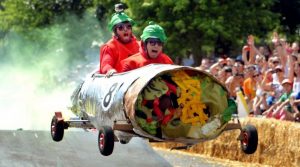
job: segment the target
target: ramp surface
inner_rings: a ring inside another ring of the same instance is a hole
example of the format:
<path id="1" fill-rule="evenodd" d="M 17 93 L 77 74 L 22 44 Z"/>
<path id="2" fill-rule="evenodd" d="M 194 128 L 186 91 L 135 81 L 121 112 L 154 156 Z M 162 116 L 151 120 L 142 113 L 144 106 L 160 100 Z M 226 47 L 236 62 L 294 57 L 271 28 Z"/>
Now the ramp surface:
<path id="1" fill-rule="evenodd" d="M 138 166 L 149 167 L 157 166 L 164 167 L 172 166 L 151 148 L 146 140 L 138 138 L 133 138 L 128 144 L 124 145 L 115 142 L 114 152 L 109 156 L 102 156 L 99 152 L 97 142 L 97 132 L 73 131 L 66 131 L 63 140 L 60 142 L 53 142 L 49 131 L 22 131 L 2 130 L 0 133 L 0 167 L 25 167 L 29 166 L 42 167 L 81 167 L 85 166 L 88 167 L 111 166 L 134 167 Z"/>

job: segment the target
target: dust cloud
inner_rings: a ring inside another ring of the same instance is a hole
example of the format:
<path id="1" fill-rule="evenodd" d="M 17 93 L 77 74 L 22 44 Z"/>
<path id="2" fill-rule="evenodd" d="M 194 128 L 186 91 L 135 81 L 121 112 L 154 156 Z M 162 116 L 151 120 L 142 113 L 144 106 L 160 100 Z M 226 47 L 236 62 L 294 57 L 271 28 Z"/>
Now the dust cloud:
<path id="1" fill-rule="evenodd" d="M 5 130 L 13 130 L 17 129 L 30 130 L 46 130 L 50 129 L 50 121 L 55 111 L 68 111 L 68 106 L 70 106 L 70 97 L 73 90 L 77 85 L 88 73 L 97 68 L 99 61 L 99 45 L 108 39 L 109 34 L 101 24 L 92 15 L 87 15 L 80 19 L 74 16 L 69 16 L 65 22 L 59 22 L 49 27 L 32 30 L 25 35 L 11 31 L 0 41 L 0 75 L 1 79 L 0 86 L 0 111 L 2 118 L 0 122 L 0 129 Z"/>

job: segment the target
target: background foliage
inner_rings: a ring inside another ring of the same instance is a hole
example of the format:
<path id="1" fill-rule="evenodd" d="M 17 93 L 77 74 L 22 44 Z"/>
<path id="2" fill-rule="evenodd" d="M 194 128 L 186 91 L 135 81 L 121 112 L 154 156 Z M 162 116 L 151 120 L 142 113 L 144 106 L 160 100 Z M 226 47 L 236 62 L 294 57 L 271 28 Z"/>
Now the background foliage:
<path id="1" fill-rule="evenodd" d="M 187 50 L 192 51 L 198 60 L 203 56 L 219 56 L 225 54 L 235 56 L 241 48 L 249 34 L 253 34 L 259 39 L 257 43 L 262 44 L 268 43 L 269 36 L 274 31 L 278 31 L 286 36 L 289 40 L 299 40 L 300 28 L 300 20 L 295 18 L 300 18 L 300 4 L 299 0 L 292 0 L 288 1 L 280 0 L 237 0 L 233 1 L 221 0 L 167 0 L 163 1 L 159 0 L 121 0 L 127 7 L 126 13 L 132 17 L 137 23 L 133 30 L 138 38 L 149 21 L 154 21 L 164 27 L 168 37 L 165 52 L 169 54 L 173 59 L 176 56 L 184 56 Z M 49 42 L 48 38 L 51 31 L 45 31 L 49 34 L 43 34 L 44 30 L 54 26 L 56 31 L 61 31 L 64 37 L 65 43 L 72 43 L 72 45 L 65 45 L 64 51 L 68 53 L 70 61 L 81 58 L 83 53 L 89 46 L 93 40 L 107 41 L 111 34 L 105 29 L 111 15 L 114 11 L 114 5 L 120 1 L 112 0 L 15 0 L 0 0 L 0 47 L 4 47 L 8 45 L 4 40 L 12 33 L 16 33 L 24 38 L 34 42 L 41 48 L 47 49 L 51 46 L 55 45 L 55 41 Z M 0 54 L 6 55 L 2 50 Z M 57 34 L 57 39 L 61 36 Z"/>

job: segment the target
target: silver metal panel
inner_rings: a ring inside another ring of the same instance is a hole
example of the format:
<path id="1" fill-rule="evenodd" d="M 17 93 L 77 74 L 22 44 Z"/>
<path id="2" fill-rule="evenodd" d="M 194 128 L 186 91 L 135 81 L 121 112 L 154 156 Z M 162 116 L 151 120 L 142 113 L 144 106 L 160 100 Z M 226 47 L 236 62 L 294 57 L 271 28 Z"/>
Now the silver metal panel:
<path id="1" fill-rule="evenodd" d="M 221 85 L 226 91 L 226 87 L 209 74 L 204 71 L 201 71 L 191 67 L 172 65 L 152 64 L 129 72 L 117 74 L 107 79 L 104 75 L 96 74 L 91 74 L 87 77 L 78 93 L 78 101 L 75 97 L 75 102 L 72 103 L 79 106 L 81 112 L 88 116 L 88 118 L 97 129 L 101 126 L 113 126 L 114 122 L 130 120 L 130 122 L 133 126 L 134 132 L 139 135 L 156 140 L 162 140 L 158 138 L 146 133 L 139 127 L 135 121 L 135 104 L 137 97 L 143 89 L 153 78 L 163 73 L 178 70 L 189 70 L 209 76 L 217 83 Z M 192 139 L 174 139 L 174 141 L 186 141 L 186 143 L 196 143 L 200 140 Z M 130 136 L 130 134 L 119 133 L 122 136 Z M 211 137 L 213 138 L 219 135 L 219 133 Z"/>

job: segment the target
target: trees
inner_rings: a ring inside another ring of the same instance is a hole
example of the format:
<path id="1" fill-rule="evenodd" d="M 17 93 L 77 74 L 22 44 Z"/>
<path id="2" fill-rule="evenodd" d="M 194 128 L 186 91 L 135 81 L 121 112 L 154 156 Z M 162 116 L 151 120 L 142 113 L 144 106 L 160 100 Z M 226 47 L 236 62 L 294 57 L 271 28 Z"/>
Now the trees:
<path id="1" fill-rule="evenodd" d="M 24 60 L 34 57 L 37 59 L 41 59 L 51 51 L 55 53 L 57 50 L 61 50 L 60 54 L 65 56 L 65 59 L 70 61 L 84 58 L 84 52 L 89 49 L 95 36 L 101 37 L 99 24 L 94 16 L 94 11 L 87 11 L 87 9 L 93 6 L 92 0 L 58 0 L 54 1 L 50 0 L 46 0 L 42 1 L 38 0 L 5 0 L 0 3 L 3 8 L 0 12 L 0 44 L 2 55 L 1 60 L 8 56 L 12 57 L 16 54 L 10 54 L 10 52 L 17 50 L 11 47 L 17 48 L 21 51 L 19 53 Z"/>
<path id="2" fill-rule="evenodd" d="M 290 1 L 278 0 L 280 1 L 276 1 L 276 2 L 272 8 L 272 11 L 281 14 L 280 18 L 281 30 L 283 33 L 287 35 L 288 39 L 293 40 L 300 40 L 300 20 L 298 19 L 296 19 L 300 17 L 300 1 L 298 0 L 288 0 Z"/>
<path id="3" fill-rule="evenodd" d="M 183 54 L 186 49 L 191 49 L 194 55 L 200 56 L 209 52 L 214 51 L 214 46 L 219 45 L 223 50 L 216 52 L 222 53 L 227 52 L 235 47 L 239 46 L 243 38 L 246 38 L 248 34 L 255 34 L 260 36 L 264 36 L 269 31 L 275 28 L 278 24 L 278 15 L 269 11 L 274 2 L 272 0 L 254 1 L 245 1 L 239 0 L 235 1 L 197 0 L 192 1 L 188 0 L 175 1 L 169 0 L 164 1 L 156 0 L 151 1 L 143 0 L 141 1 L 125 0 L 124 1 L 129 7 L 130 12 L 133 18 L 138 21 L 139 30 L 146 26 L 148 20 L 152 20 L 158 23 L 165 28 L 168 36 L 167 53 L 174 55 Z"/>
<path id="4" fill-rule="evenodd" d="M 54 23 L 59 16 L 63 20 L 67 13 L 72 13 L 80 17 L 81 17 L 87 8 L 92 6 L 92 0 L 59 0 L 55 1 L 47 0 L 43 1 L 37 0 L 6 0 L 1 3 L 2 9 L 0 13 L 0 29 L 3 31 L 7 31 L 12 29 L 15 31 L 29 31 L 35 28 L 40 27 L 44 27 Z"/>
<path id="5" fill-rule="evenodd" d="M 126 11 L 136 22 L 134 30 L 139 38 L 143 29 L 150 21 L 154 21 L 164 27 L 168 36 L 168 40 L 166 46 L 166 52 L 173 57 L 183 55 L 187 50 L 191 50 L 193 54 L 201 58 L 201 56 L 213 53 L 218 55 L 223 54 L 227 54 L 236 49 L 240 50 L 241 45 L 249 34 L 253 34 L 264 39 L 272 30 L 280 28 L 280 22 L 283 26 L 282 30 L 292 35 L 299 29 L 299 21 L 290 15 L 287 9 L 292 9 L 295 14 L 295 18 L 299 13 L 299 2 L 295 0 L 290 4 L 282 0 L 263 0 L 259 1 L 247 0 L 226 1 L 210 0 L 167 0 L 163 1 L 157 0 L 121 0 L 129 7 Z M 8 31 L 24 32 L 24 36 L 32 35 L 31 31 L 37 28 L 44 28 L 50 25 L 66 24 L 70 13 L 74 14 L 78 21 L 78 26 L 84 28 L 85 25 L 89 29 L 89 24 L 81 23 L 86 12 L 91 18 L 94 15 L 98 18 L 99 24 L 102 28 L 106 28 L 106 24 L 114 11 L 114 4 L 119 3 L 119 0 L 55 0 L 57 1 L 46 0 L 42 1 L 38 0 L 0 0 L 0 34 L 2 38 Z"/>

